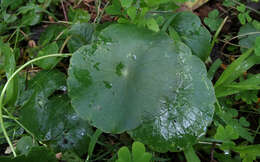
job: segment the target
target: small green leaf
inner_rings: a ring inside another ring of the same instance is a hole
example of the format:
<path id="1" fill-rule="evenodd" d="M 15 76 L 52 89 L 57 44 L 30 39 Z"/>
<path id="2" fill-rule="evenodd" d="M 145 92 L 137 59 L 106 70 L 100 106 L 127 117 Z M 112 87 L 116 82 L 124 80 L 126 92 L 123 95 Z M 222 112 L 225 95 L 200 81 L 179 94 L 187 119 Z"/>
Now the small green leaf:
<path id="1" fill-rule="evenodd" d="M 260 156 L 260 145 L 246 145 L 244 146 L 243 145 L 239 146 L 233 147 L 233 150 L 236 152 L 240 153 L 241 158 L 243 158 L 243 162 L 251 162 L 257 159 L 255 158 L 258 156 Z"/>
<path id="2" fill-rule="evenodd" d="M 124 146 L 125 147 L 120 148 L 120 150 L 118 152 L 118 158 L 117 162 L 132 162 L 131 157 L 131 156 L 130 152 L 128 148 Z"/>
<path id="3" fill-rule="evenodd" d="M 204 19 L 204 23 L 209 27 L 211 31 L 216 31 L 219 27 L 223 20 L 224 19 L 219 18 L 219 14 L 218 10 L 214 9 L 216 10 L 211 11 L 208 15 L 209 16 Z"/>
<path id="4" fill-rule="evenodd" d="M 54 42 L 55 41 L 57 42 L 58 46 L 62 46 L 61 45 L 64 41 L 65 38 L 66 40 L 66 34 L 61 35 L 59 40 L 57 40 L 55 39 L 59 36 L 58 35 L 65 31 L 65 28 L 67 28 L 63 25 L 54 24 L 50 25 L 41 33 L 38 43 L 40 46 L 44 47 L 48 44 L 50 44 Z M 61 44 L 60 42 L 61 40 Z"/>
<path id="5" fill-rule="evenodd" d="M 139 142 L 134 142 L 132 146 L 132 149 L 133 161 L 137 161 L 136 162 L 139 160 L 140 162 L 139 158 L 141 158 L 145 152 L 145 148 L 143 144 Z"/>
<path id="6" fill-rule="evenodd" d="M 131 7 L 127 9 L 127 12 L 128 16 L 132 19 L 130 20 L 134 20 L 136 18 L 137 12 L 137 8 L 135 6 L 131 6 Z"/>
<path id="7" fill-rule="evenodd" d="M 19 153 L 22 155 L 28 155 L 28 154 L 30 151 L 32 147 L 37 146 L 37 144 L 33 142 L 33 139 L 29 136 L 25 136 L 23 137 L 17 142 L 16 149 L 18 152 Z"/>
<path id="8" fill-rule="evenodd" d="M 105 8 L 106 13 L 110 15 L 121 15 L 121 5 L 119 0 L 112 0 L 112 5 L 109 6 Z"/>
<path id="9" fill-rule="evenodd" d="M 239 122 L 241 125 L 245 127 L 249 127 L 250 125 L 250 124 L 246 119 L 245 117 L 241 117 L 239 120 Z"/>
<path id="10" fill-rule="evenodd" d="M 149 18 L 146 22 L 147 27 L 151 30 L 157 32 L 160 30 L 159 26 L 154 18 Z"/>
<path id="11" fill-rule="evenodd" d="M 60 62 L 61 58 L 55 57 L 53 58 L 48 58 L 35 62 L 34 64 L 42 68 L 48 70 L 46 69 L 51 69 L 53 68 Z M 57 54 L 59 49 L 59 48 L 56 42 L 54 42 L 52 43 L 47 45 L 42 49 L 39 51 L 37 57 L 40 57 L 52 54 Z"/>
<path id="12" fill-rule="evenodd" d="M 150 162 L 151 158 L 152 158 L 152 154 L 145 152 L 145 147 L 142 143 L 138 142 L 134 142 L 132 146 L 132 156 L 128 148 L 124 146 L 125 147 L 121 147 L 118 153 L 118 158 L 117 162 Z"/>
<path id="13" fill-rule="evenodd" d="M 70 52 L 74 52 L 81 47 L 90 43 L 91 41 L 94 30 L 94 28 L 92 24 L 86 23 L 77 23 L 73 25 L 72 26 L 69 32 L 69 34 L 72 36 L 68 43 L 68 47 Z"/>
<path id="14" fill-rule="evenodd" d="M 174 41 L 181 41 L 181 39 L 179 35 L 175 30 L 173 27 L 169 26 L 168 31 L 169 29 L 169 34 Z"/>
<path id="15" fill-rule="evenodd" d="M 216 135 L 213 137 L 216 139 L 226 141 L 237 139 L 239 136 L 240 135 L 236 132 L 232 126 L 228 125 L 225 128 L 221 125 L 219 125 L 217 129 Z"/>
<path id="16" fill-rule="evenodd" d="M 255 41 L 255 47 L 254 51 L 257 56 L 260 56 L 260 36 L 258 36 Z"/>
<path id="17" fill-rule="evenodd" d="M 128 8 L 132 5 L 133 1 L 134 0 L 120 0 L 122 7 L 126 9 Z"/>
<path id="18" fill-rule="evenodd" d="M 246 18 L 244 14 L 243 13 L 239 13 L 238 18 L 241 24 L 244 25 L 246 24 Z"/>
<path id="19" fill-rule="evenodd" d="M 79 9 L 73 9 L 71 6 L 68 13 L 68 15 L 69 21 L 74 22 L 87 23 L 90 19 L 90 15 L 87 11 L 87 10 L 82 9 L 78 8 Z"/>
<path id="20" fill-rule="evenodd" d="M 252 21 L 251 15 L 250 17 L 249 12 L 246 12 L 245 15 L 247 22 L 251 23 L 250 22 Z"/>
<path id="21" fill-rule="evenodd" d="M 246 6 L 243 4 L 239 5 L 241 6 L 237 6 L 237 10 L 240 12 L 244 13 L 246 10 Z"/>

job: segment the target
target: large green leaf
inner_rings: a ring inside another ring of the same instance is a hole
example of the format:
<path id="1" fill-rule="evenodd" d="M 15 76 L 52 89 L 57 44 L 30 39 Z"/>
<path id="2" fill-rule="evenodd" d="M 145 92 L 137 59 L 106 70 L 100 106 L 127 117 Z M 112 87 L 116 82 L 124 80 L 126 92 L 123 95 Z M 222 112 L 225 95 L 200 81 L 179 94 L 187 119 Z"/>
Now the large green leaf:
<path id="1" fill-rule="evenodd" d="M 172 40 L 165 34 L 161 33 L 156 34 L 148 30 L 131 25 L 112 25 L 102 31 L 99 37 L 99 41 L 83 47 L 73 54 L 70 65 L 68 82 L 69 93 L 73 106 L 82 118 L 87 120 L 93 125 L 105 132 L 120 133 L 128 130 L 132 130 L 143 124 L 143 125 L 133 132 L 133 137 L 139 139 L 149 145 L 164 143 L 156 146 L 168 148 L 167 146 L 182 143 L 194 142 L 196 138 L 204 133 L 207 125 L 211 122 L 214 109 L 213 105 L 215 101 L 213 86 L 206 76 L 206 70 L 203 64 L 197 57 L 192 55 L 188 47 L 181 43 L 174 44 Z"/>
<path id="2" fill-rule="evenodd" d="M 175 17 L 172 22 L 172 25 L 181 37 L 182 41 L 191 48 L 193 54 L 199 57 L 204 61 L 206 60 L 209 55 L 210 50 L 210 46 L 211 36 L 209 32 L 206 28 L 202 26 L 201 22 L 198 16 L 197 16 L 191 12 L 179 12 Z"/>
<path id="3" fill-rule="evenodd" d="M 179 70 L 180 78 L 174 81 L 177 82 L 177 86 L 173 92 L 160 98 L 160 108 L 159 115 L 156 115 L 153 120 L 146 122 L 141 126 L 133 131 L 129 132 L 132 137 L 136 140 L 139 140 L 146 144 L 148 144 L 151 148 L 160 152 L 172 151 L 176 151 L 185 149 L 196 142 L 196 139 L 204 134 L 207 126 L 211 121 L 214 110 L 213 104 L 215 101 L 214 91 L 211 82 L 208 80 L 205 67 L 197 57 L 191 55 L 182 61 L 184 61 Z M 179 47 L 183 49 L 186 47 Z"/>
<path id="4" fill-rule="evenodd" d="M 87 150 L 87 146 L 89 142 L 89 136 L 92 131 L 87 121 L 81 120 L 71 107 L 69 98 L 65 95 L 54 95 L 53 91 L 66 88 L 64 84 L 65 82 L 65 75 L 57 71 L 43 71 L 36 76 L 31 82 L 29 82 L 28 89 L 25 94 L 31 97 L 25 101 L 27 102 L 22 106 L 19 118 L 22 124 L 36 136 L 40 140 L 49 143 L 51 147 L 52 147 L 59 151 L 74 149 L 78 154 L 84 154 Z"/>

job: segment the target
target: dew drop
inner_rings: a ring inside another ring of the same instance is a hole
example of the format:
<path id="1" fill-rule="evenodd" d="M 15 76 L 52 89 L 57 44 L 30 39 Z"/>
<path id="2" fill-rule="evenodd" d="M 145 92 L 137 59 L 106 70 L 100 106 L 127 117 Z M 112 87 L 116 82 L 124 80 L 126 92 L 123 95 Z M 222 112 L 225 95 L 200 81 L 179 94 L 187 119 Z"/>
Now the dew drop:
<path id="1" fill-rule="evenodd" d="M 136 55 L 134 55 L 132 56 L 133 60 L 136 60 L 137 59 Z"/>
<path id="2" fill-rule="evenodd" d="M 72 115 L 71 118 L 72 120 L 76 120 L 77 119 L 77 115 Z"/>
<path id="3" fill-rule="evenodd" d="M 45 136 L 45 140 L 51 140 L 51 132 L 49 131 Z"/>
<path id="4" fill-rule="evenodd" d="M 225 155 L 229 155 L 230 153 L 230 151 L 229 150 L 225 150 L 224 153 Z"/>
<path id="5" fill-rule="evenodd" d="M 62 86 L 61 85 L 60 90 L 66 92 L 67 91 L 67 87 L 66 86 Z"/>

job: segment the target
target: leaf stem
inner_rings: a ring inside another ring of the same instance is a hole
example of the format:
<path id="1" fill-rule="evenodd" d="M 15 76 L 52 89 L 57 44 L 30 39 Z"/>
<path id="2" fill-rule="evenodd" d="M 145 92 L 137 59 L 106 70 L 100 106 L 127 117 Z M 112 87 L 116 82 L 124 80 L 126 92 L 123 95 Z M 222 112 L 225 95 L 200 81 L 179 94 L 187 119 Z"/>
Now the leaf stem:
<path id="1" fill-rule="evenodd" d="M 228 18 L 228 16 L 226 17 L 225 18 L 222 22 L 215 34 L 212 40 L 209 52 L 207 57 L 209 57 L 211 52 L 212 52 L 214 46 L 217 40 L 217 36 L 218 37 L 220 33 Z"/>
<path id="2" fill-rule="evenodd" d="M 58 53 L 60 54 L 52 54 L 36 58 L 31 60 L 27 62 L 15 71 L 10 77 L 5 84 L 3 89 L 2 90 L 0 98 L 0 122 L 1 126 L 4 136 L 8 143 L 15 158 L 17 156 L 11 141 L 4 126 L 3 115 L 2 108 L 3 110 L 3 102 L 5 93 L 8 87 L 8 86 L 15 76 L 22 70 L 27 66 L 34 62 L 47 58 L 52 57 L 65 57 L 72 56 L 72 54 L 62 54 Z"/>

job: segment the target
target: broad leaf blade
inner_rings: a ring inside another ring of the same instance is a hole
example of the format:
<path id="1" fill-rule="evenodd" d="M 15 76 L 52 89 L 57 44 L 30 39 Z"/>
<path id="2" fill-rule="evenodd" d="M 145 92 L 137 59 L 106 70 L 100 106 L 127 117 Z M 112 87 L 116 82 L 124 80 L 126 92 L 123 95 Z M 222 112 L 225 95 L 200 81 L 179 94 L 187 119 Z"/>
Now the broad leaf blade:
<path id="1" fill-rule="evenodd" d="M 211 122 L 214 109 L 213 105 L 215 101 L 214 90 L 211 83 L 206 76 L 206 70 L 203 64 L 197 57 L 192 55 L 189 49 L 181 43 L 173 44 L 172 40 L 166 35 L 162 33 L 151 33 L 151 31 L 131 25 L 111 25 L 100 33 L 99 41 L 88 46 L 83 47 L 73 54 L 69 70 L 69 76 L 68 81 L 69 93 L 73 106 L 82 118 L 88 120 L 94 126 L 105 132 L 120 133 L 128 130 L 132 130 L 145 123 L 153 121 L 164 120 L 166 125 L 161 125 L 163 130 L 167 130 L 165 134 L 170 134 L 170 138 L 165 139 L 166 147 L 158 145 L 159 148 L 163 147 L 168 150 L 168 145 L 179 144 L 176 140 L 182 141 L 182 137 L 190 137 L 180 146 L 195 142 L 196 138 L 204 133 L 207 125 Z M 150 127 L 146 131 L 141 128 L 133 136 L 148 145 L 152 145 L 160 141 L 164 133 L 161 129 L 158 124 L 152 122 Z M 186 127 L 188 131 L 180 132 L 176 126 L 171 127 L 174 122 L 176 117 L 176 125 L 180 125 L 180 127 Z M 156 131 L 154 138 L 144 139 L 152 130 Z M 169 117 L 163 118 L 168 112 L 172 113 Z M 168 123 L 172 129 L 166 129 Z M 183 133 L 181 136 L 177 133 Z"/>
<path id="2" fill-rule="evenodd" d="M 206 28 L 202 26 L 201 22 L 198 16 L 197 16 L 191 12 L 179 12 L 174 18 L 172 22 L 172 27 L 177 31 L 180 36 L 182 41 L 188 46 L 191 48 L 193 54 L 205 61 L 209 55 L 210 46 L 211 36 L 209 32 Z"/>
<path id="3" fill-rule="evenodd" d="M 21 123 L 36 136 L 38 140 L 44 141 L 49 143 L 51 147 L 56 149 L 57 151 L 61 151 L 71 149 L 75 151 L 79 154 L 84 154 L 87 150 L 87 146 L 89 142 L 89 135 L 93 132 L 87 122 L 79 118 L 72 108 L 70 104 L 69 98 L 65 95 L 53 95 L 56 90 L 60 90 L 64 91 L 64 87 L 66 90 L 65 79 L 65 75 L 59 71 L 53 70 L 51 71 L 43 71 L 37 74 L 33 79 L 28 82 L 28 88 L 22 95 L 20 103 L 22 106 L 19 118 Z"/>

